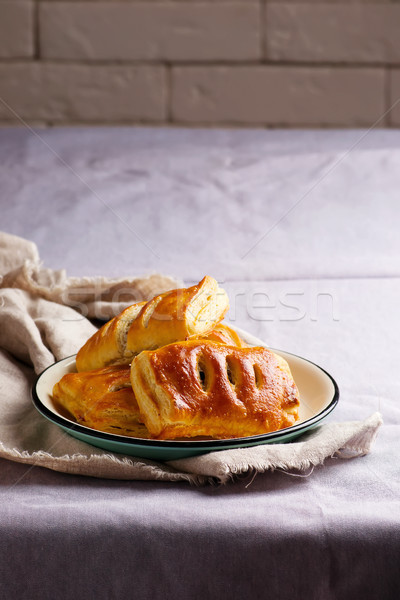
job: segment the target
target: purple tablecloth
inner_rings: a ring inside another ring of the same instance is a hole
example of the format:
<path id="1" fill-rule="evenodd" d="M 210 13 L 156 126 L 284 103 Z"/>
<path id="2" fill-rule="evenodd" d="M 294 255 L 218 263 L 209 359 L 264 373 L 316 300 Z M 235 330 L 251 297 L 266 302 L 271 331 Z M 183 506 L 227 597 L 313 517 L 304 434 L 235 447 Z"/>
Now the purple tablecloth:
<path id="1" fill-rule="evenodd" d="M 378 410 L 385 420 L 370 456 L 347 461 L 331 459 L 308 476 L 277 472 L 239 479 L 223 487 L 191 487 L 186 484 L 109 481 L 72 476 L 0 460 L 0 595 L 4 599 L 131 598 L 146 599 L 229 598 L 370 599 L 400 597 L 400 502 L 400 378 L 398 342 L 400 338 L 400 131 L 221 131 L 101 128 L 97 129 L 0 130 L 0 229 L 35 241 L 46 267 L 66 268 L 69 275 L 142 275 L 156 270 L 194 283 L 207 273 L 218 278 L 231 296 L 230 320 L 276 347 L 319 363 L 335 377 L 341 390 L 340 404 L 328 420 L 359 420 Z"/>

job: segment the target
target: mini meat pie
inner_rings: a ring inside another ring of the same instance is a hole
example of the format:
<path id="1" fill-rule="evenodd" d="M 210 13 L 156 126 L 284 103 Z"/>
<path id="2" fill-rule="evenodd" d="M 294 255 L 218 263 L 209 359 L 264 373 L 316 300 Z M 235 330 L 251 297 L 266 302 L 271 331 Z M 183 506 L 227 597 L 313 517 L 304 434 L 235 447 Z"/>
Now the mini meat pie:
<path id="1" fill-rule="evenodd" d="M 133 361 L 131 368 L 131 381 L 143 421 L 153 438 L 168 440 L 177 438 L 203 436 L 214 438 L 233 438 L 261 434 L 291 426 L 298 418 L 299 394 L 286 361 L 265 348 L 240 348 L 210 341 L 194 340 L 170 344 L 157 350 L 141 352 Z"/>

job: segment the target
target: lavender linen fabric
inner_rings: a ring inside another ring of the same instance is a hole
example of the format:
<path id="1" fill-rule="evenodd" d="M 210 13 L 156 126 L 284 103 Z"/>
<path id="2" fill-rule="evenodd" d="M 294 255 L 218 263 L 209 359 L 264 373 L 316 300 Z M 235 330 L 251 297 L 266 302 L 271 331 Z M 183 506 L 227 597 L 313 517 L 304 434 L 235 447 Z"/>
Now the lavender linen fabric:
<path id="1" fill-rule="evenodd" d="M 77 440 L 39 414 L 30 400 L 29 375 L 27 380 L 24 364 L 31 365 L 37 375 L 58 360 L 73 355 L 97 329 L 84 315 L 88 312 L 115 315 L 120 311 L 120 302 L 113 302 L 114 295 L 119 297 L 121 289 L 137 298 L 151 298 L 163 291 L 165 285 L 176 287 L 177 283 L 160 275 L 130 280 L 83 279 L 71 278 L 40 265 L 36 248 L 23 238 L 0 232 L 0 305 L 0 386 L 2 393 L 0 400 L 0 457 L 6 459 L 68 473 L 110 479 L 185 481 L 194 484 L 213 482 L 225 483 L 238 475 L 250 472 L 263 472 L 277 468 L 302 470 L 323 464 L 327 457 L 356 457 L 368 454 L 382 423 L 382 416 L 377 412 L 364 421 L 326 424 L 311 431 L 299 442 L 233 449 L 223 452 L 209 452 L 204 455 L 165 462 L 156 462 L 109 452 Z M 243 331 L 243 340 L 256 346 L 264 343 Z M 8 269 L 14 255 L 23 263 L 5 273 L 3 263 Z M 73 298 L 74 304 L 79 297 L 79 312 L 67 304 Z M 27 257 L 23 256 L 23 249 L 27 249 Z"/>
<path id="2" fill-rule="evenodd" d="M 71 275 L 139 276 L 157 270 L 190 283 L 206 272 L 219 278 L 231 297 L 230 320 L 275 347 L 306 356 L 332 373 L 341 388 L 341 401 L 328 422 L 360 420 L 379 410 L 384 420 L 372 453 L 356 460 L 329 459 L 309 476 L 277 471 L 243 478 L 222 487 L 193 488 L 184 483 L 108 481 L 74 476 L 0 460 L 0 586 L 2 597 L 22 599 L 85 598 L 309 598 L 397 598 L 399 591 L 400 509 L 399 494 L 400 372 L 398 368 L 400 251 L 398 195 L 399 183 L 400 133 L 393 131 L 360 132 L 170 131 L 140 129 L 56 129 L 48 131 L 1 130 L 0 135 L 1 229 L 34 240 L 47 267 L 66 268 Z"/>

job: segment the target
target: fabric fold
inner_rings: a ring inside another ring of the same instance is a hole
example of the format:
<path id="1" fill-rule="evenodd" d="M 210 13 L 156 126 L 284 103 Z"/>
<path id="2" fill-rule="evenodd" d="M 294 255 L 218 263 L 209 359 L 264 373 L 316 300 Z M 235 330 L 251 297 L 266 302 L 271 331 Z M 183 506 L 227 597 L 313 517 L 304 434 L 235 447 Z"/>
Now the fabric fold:
<path id="1" fill-rule="evenodd" d="M 96 329 L 88 317 L 99 318 L 110 318 L 134 301 L 150 298 L 157 294 L 180 285 L 176 280 L 155 273 L 149 277 L 114 280 L 103 278 L 69 278 L 64 271 L 53 271 L 42 266 L 36 246 L 31 242 L 6 234 L 0 234 L 0 457 L 34 467 L 38 466 L 66 473 L 113 479 L 184 481 L 199 485 L 208 482 L 224 483 L 241 474 L 278 469 L 303 471 L 311 466 L 322 465 L 326 459 L 333 456 L 340 459 L 361 456 L 369 452 L 382 421 L 378 412 L 364 421 L 325 424 L 309 432 L 298 441 L 286 444 L 267 445 L 209 453 L 205 455 L 163 463 L 111 453 L 77 440 L 40 415 L 31 403 L 31 387 L 37 374 L 56 361 L 75 354 Z"/>
<path id="2" fill-rule="evenodd" d="M 216 478 L 220 482 L 225 483 L 234 476 L 250 472 L 262 472 L 278 469 L 289 471 L 293 470 L 304 471 L 312 467 L 322 465 L 327 458 L 353 458 L 366 455 L 370 452 L 372 444 L 383 421 L 378 411 L 365 420 L 345 423 L 332 423 L 321 426 L 302 436 L 301 441 L 283 444 L 272 444 L 219 452 L 192 458 L 188 458 L 168 463 L 178 470 Z"/>
<path id="3" fill-rule="evenodd" d="M 68 277 L 65 270 L 54 270 L 43 267 L 40 261 L 38 251 L 35 245 L 28 241 L 6 233 L 0 233 L 0 288 L 20 289 L 29 293 L 38 298 L 42 298 L 52 302 L 71 307 L 87 318 L 107 320 L 119 313 L 127 306 L 132 303 L 150 299 L 155 295 L 182 286 L 183 282 L 170 277 L 154 273 L 144 277 L 111 279 L 103 277 Z"/>

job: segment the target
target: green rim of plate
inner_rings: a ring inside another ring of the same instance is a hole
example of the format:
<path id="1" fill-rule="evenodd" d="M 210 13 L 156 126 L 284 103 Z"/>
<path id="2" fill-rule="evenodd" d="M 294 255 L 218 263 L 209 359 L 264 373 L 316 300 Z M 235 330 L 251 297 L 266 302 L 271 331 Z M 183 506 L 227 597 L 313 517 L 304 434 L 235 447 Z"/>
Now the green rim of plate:
<path id="1" fill-rule="evenodd" d="M 70 361 L 75 355 L 67 357 L 51 365 L 39 374 L 32 388 L 32 398 L 34 406 L 46 419 L 59 426 L 68 433 L 93 445 L 103 447 L 102 443 L 117 452 L 119 447 L 125 454 L 129 448 L 136 451 L 140 450 L 142 455 L 158 453 L 176 453 L 183 457 L 186 453 L 190 455 L 270 443 L 284 442 L 299 436 L 317 425 L 333 411 L 339 400 L 339 388 L 333 377 L 325 370 L 315 363 L 298 355 L 285 351 L 281 351 L 288 355 L 299 359 L 312 365 L 322 372 L 332 383 L 334 392 L 331 401 L 319 412 L 310 418 L 292 426 L 273 432 L 247 437 L 218 440 L 183 440 L 178 441 L 172 440 L 154 440 L 130 437 L 116 434 L 98 431 L 73 422 L 52 411 L 41 401 L 37 389 L 41 379 L 47 371 L 64 362 Z M 270 349 L 277 352 L 281 352 L 275 349 Z"/>

